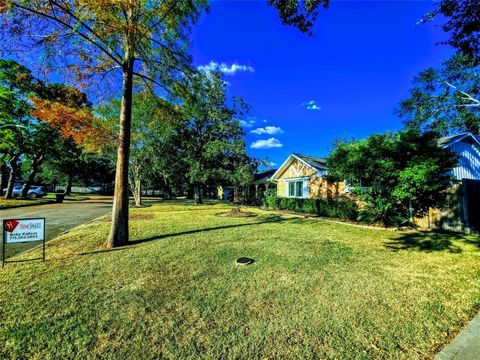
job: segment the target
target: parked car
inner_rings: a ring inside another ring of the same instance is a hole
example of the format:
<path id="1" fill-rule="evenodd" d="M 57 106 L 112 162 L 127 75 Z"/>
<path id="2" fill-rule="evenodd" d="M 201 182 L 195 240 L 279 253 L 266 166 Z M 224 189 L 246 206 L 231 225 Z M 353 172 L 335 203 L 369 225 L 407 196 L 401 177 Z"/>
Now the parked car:
<path id="1" fill-rule="evenodd" d="M 28 192 L 27 197 L 31 199 L 41 198 L 42 197 L 47 195 L 47 193 L 42 186 L 31 186 Z M 15 186 L 13 189 L 13 196 L 16 197 L 20 196 L 22 190 L 22 186 Z M 5 194 L 7 190 L 5 187 L 2 192 L 2 194 Z"/>

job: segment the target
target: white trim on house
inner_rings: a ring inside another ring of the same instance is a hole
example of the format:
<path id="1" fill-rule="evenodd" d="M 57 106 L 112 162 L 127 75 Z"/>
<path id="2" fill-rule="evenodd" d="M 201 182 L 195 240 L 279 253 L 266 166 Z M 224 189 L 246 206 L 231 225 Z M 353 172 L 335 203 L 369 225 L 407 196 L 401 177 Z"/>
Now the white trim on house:
<path id="1" fill-rule="evenodd" d="M 292 156 L 299 161 L 308 167 L 312 169 L 316 172 L 318 176 L 322 176 L 322 172 L 316 168 L 312 165 L 307 162 L 294 154 L 290 155 Z"/>
<path id="2" fill-rule="evenodd" d="M 462 141 L 466 138 L 471 137 L 469 138 L 473 139 L 477 146 L 480 147 L 480 142 L 472 133 L 468 132 L 466 134 L 465 132 L 462 136 L 458 136 L 454 141 L 448 141 L 440 146 L 444 148 L 449 147 L 454 144 Z"/>
<path id="3" fill-rule="evenodd" d="M 322 171 L 319 170 L 312 165 L 302 159 L 294 154 L 291 154 L 282 164 L 272 176 L 271 175 L 270 181 L 278 181 L 276 178 L 280 176 L 291 164 L 293 160 L 297 160 L 309 168 L 315 171 L 316 175 L 320 177 L 326 175 L 326 170 Z M 312 176 L 304 177 L 297 177 L 291 179 L 293 179 L 308 178 L 315 175 L 310 175 Z"/>
<path id="4" fill-rule="evenodd" d="M 295 177 L 288 178 L 284 178 L 278 180 L 280 181 L 286 181 L 303 180 L 308 180 L 313 177 L 315 177 L 318 175 L 313 175 L 309 176 Z"/>
<path id="5" fill-rule="evenodd" d="M 293 178 L 289 180 L 282 179 L 282 180 L 285 184 L 285 197 L 290 198 L 308 198 L 309 196 L 309 179 L 307 178 Z M 292 197 L 290 189 L 291 190 L 290 184 L 295 184 L 294 187 L 294 194 Z M 297 183 L 302 183 L 301 187 L 301 193 L 302 194 L 298 195 L 299 191 L 298 192 L 299 188 L 297 188 Z"/>

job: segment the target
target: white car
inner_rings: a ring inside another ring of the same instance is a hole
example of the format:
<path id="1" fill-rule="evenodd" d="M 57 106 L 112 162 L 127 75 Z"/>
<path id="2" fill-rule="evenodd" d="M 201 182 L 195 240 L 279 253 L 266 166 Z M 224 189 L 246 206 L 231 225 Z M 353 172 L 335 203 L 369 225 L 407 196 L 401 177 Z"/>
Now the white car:
<path id="1" fill-rule="evenodd" d="M 31 186 L 28 192 L 27 197 L 31 199 L 41 198 L 42 197 L 47 195 L 47 193 L 42 186 Z M 22 189 L 23 186 L 15 186 L 13 189 L 13 196 L 16 197 L 20 196 Z M 6 194 L 7 189 L 5 188 L 2 193 L 2 194 Z"/>

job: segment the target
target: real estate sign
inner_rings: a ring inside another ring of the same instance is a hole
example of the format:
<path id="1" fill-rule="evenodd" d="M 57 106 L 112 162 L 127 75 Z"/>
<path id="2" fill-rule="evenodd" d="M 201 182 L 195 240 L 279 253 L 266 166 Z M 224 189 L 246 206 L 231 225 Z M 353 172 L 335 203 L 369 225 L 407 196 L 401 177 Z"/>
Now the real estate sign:
<path id="1" fill-rule="evenodd" d="M 13 219 L 3 220 L 3 233 L 2 256 L 2 268 L 5 262 L 5 247 L 7 244 L 11 244 L 43 241 L 43 261 L 45 261 L 45 218 L 32 218 L 30 219 Z"/>

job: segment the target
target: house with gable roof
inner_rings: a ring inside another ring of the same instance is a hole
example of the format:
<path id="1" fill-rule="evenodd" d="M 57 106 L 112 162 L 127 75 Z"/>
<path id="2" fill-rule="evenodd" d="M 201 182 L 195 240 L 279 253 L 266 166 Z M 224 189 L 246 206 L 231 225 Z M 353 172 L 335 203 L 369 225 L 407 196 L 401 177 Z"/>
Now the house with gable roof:
<path id="1" fill-rule="evenodd" d="M 452 189 L 452 201 L 451 208 L 442 210 L 438 209 L 430 209 L 429 214 L 415 222 L 423 228 L 441 228 L 456 231 L 480 230 L 480 140 L 471 133 L 466 132 L 439 139 L 438 145 L 444 148 L 448 148 L 458 156 L 458 165 L 451 170 L 456 183 Z M 275 172 L 269 180 L 277 184 L 277 196 L 289 198 L 321 198 L 326 199 L 344 196 L 348 194 L 348 189 L 344 182 L 334 182 L 328 176 L 326 159 L 318 157 L 293 153 L 285 161 Z"/>
<path id="2" fill-rule="evenodd" d="M 480 141 L 470 132 L 463 133 L 441 138 L 438 143 L 440 147 L 447 148 L 449 149 L 457 155 L 459 160 L 457 166 L 451 171 L 456 180 L 460 181 L 464 179 L 475 180 L 480 180 Z"/>
<path id="3" fill-rule="evenodd" d="M 318 157 L 294 153 L 293 152 L 286 160 L 275 172 L 270 179 L 277 184 L 277 194 L 279 197 L 296 198 L 333 198 L 345 194 L 345 189 L 344 182 L 334 182 L 328 178 L 326 159 Z"/>

